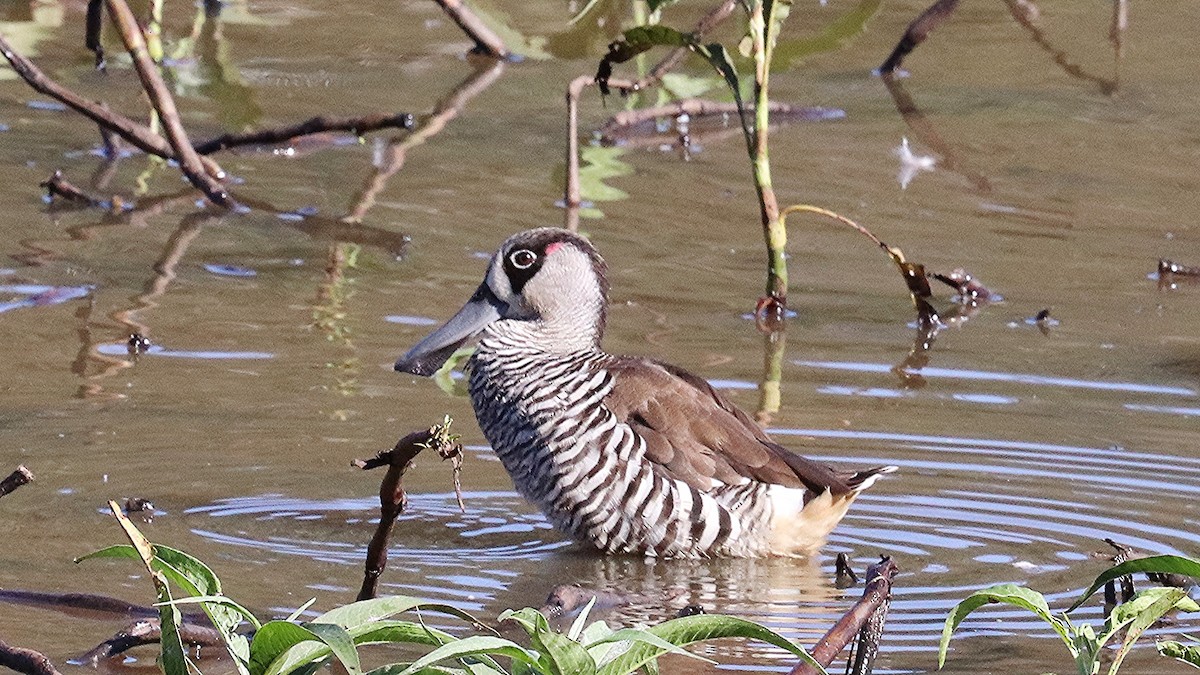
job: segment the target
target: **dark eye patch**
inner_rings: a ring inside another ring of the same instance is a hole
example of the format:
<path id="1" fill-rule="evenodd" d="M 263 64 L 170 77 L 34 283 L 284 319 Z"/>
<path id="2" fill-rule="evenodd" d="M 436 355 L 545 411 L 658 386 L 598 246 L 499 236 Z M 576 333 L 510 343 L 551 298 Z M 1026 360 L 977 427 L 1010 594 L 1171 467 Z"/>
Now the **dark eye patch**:
<path id="1" fill-rule="evenodd" d="M 542 267 L 544 256 L 539 249 L 519 249 L 508 254 L 504 259 L 504 268 L 514 294 L 520 294 L 526 284 Z"/>

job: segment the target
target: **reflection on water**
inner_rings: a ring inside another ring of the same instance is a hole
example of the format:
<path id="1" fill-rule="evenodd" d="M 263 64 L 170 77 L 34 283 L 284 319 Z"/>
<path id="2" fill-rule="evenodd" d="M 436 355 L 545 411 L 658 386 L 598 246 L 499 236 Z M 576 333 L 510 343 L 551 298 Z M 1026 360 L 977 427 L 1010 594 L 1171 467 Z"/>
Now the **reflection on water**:
<path id="1" fill-rule="evenodd" d="M 931 488 L 906 494 L 869 492 L 859 499 L 819 559 L 669 561 L 597 556 L 559 539 L 540 514 L 512 492 L 471 492 L 464 495 L 468 512 L 460 513 L 453 494 L 415 494 L 398 527 L 390 559 L 399 570 L 424 571 L 424 581 L 388 581 L 388 591 L 432 597 L 475 612 L 496 613 L 508 606 L 536 604 L 556 584 L 571 583 L 627 595 L 627 603 L 612 610 L 612 618 L 629 621 L 668 617 L 687 604 L 758 619 L 796 639 L 812 639 L 833 621 L 857 593 L 833 588 L 832 555 L 847 552 L 860 570 L 884 552 L 903 562 L 889 625 L 889 641 L 917 651 L 934 649 L 947 611 L 979 585 L 977 580 L 1026 582 L 1064 600 L 1081 591 L 1100 566 L 1092 557 L 1108 537 L 1149 554 L 1183 554 L 1200 549 L 1200 532 L 1184 531 L 1174 524 L 1152 525 L 1163 502 L 1200 502 L 1200 459 L 1107 448 L 995 439 L 819 429 L 772 429 L 775 437 L 818 439 L 837 454 L 818 458 L 845 465 L 899 464 L 908 485 L 926 482 Z M 187 510 L 193 533 L 229 548 L 258 550 L 265 556 L 298 556 L 356 567 L 362 566 L 369 526 L 376 522 L 374 499 L 316 501 L 278 495 L 235 498 Z M 1008 630 L 1044 634 L 1047 630 L 1015 610 L 999 608 L 970 618 L 968 632 L 1004 619 Z M 1066 483 L 1071 489 L 1047 494 L 1046 482 Z M 1159 466 L 1171 462 L 1171 481 L 1163 481 Z M 1078 616 L 1095 617 L 1099 608 L 1083 608 Z"/>

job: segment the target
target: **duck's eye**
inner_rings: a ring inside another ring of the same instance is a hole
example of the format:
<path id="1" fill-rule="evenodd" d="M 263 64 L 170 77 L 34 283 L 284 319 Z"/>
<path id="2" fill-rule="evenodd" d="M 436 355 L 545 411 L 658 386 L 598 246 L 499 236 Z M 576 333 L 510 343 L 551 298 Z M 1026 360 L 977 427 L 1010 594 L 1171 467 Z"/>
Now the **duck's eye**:
<path id="1" fill-rule="evenodd" d="M 537 261 L 537 255 L 533 252 L 527 249 L 521 249 L 510 254 L 510 261 L 515 268 L 524 270 L 529 268 Z"/>

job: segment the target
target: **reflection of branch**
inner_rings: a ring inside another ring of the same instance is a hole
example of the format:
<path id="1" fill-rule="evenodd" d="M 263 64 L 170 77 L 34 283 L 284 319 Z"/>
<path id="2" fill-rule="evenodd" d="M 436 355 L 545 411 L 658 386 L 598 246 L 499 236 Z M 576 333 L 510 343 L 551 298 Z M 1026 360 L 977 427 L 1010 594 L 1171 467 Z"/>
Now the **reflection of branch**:
<path id="1" fill-rule="evenodd" d="M 737 104 L 730 102 L 718 102 L 704 99 L 688 98 L 652 108 L 624 110 L 612 116 L 598 131 L 605 142 L 613 142 L 621 137 L 632 135 L 654 128 L 658 117 L 678 117 L 685 114 L 693 118 L 734 115 L 739 114 Z M 773 122 L 798 120 L 819 120 L 845 114 L 836 109 L 801 106 L 772 102 L 769 107 Z M 746 105 L 747 111 L 753 110 L 752 106 Z M 697 119 L 691 119 L 689 123 L 696 123 Z"/>
<path id="2" fill-rule="evenodd" d="M 568 125 L 567 134 L 566 183 L 564 187 L 564 204 L 566 212 L 566 228 L 570 230 L 578 229 L 578 209 L 582 203 L 579 179 L 578 116 L 578 103 L 583 90 L 595 84 L 594 76 L 580 76 L 570 82 L 566 93 Z M 627 94 L 653 86 L 683 61 L 690 51 L 690 47 L 678 47 L 670 52 L 643 77 L 635 82 L 610 78 L 606 85 Z M 739 4 L 737 0 L 723 0 L 697 23 L 691 34 L 696 41 L 731 16 Z"/>
<path id="3" fill-rule="evenodd" d="M 957 8 L 960 0 L 936 0 L 933 4 L 909 24 L 904 34 L 891 53 L 879 69 L 880 74 L 887 74 L 894 73 L 901 66 L 903 59 L 928 37 L 930 33 L 944 22 Z"/>
<path id="4" fill-rule="evenodd" d="M 234 206 L 234 202 L 224 187 L 208 173 L 188 139 L 173 98 L 149 53 L 141 30 L 132 12 L 124 0 L 106 0 L 106 5 L 112 18 L 133 61 L 144 88 L 161 120 L 167 139 L 179 162 L 181 169 L 193 185 L 204 192 L 211 202 L 228 208 Z"/>
<path id="5" fill-rule="evenodd" d="M 511 53 L 497 34 L 492 30 L 460 0 L 434 0 L 467 35 L 475 44 L 474 52 L 498 58 L 509 58 Z"/>
<path id="6" fill-rule="evenodd" d="M 1014 19 L 1025 29 L 1036 44 L 1053 57 L 1054 61 L 1070 76 L 1097 84 L 1103 94 L 1110 95 L 1116 91 L 1119 84 L 1117 80 L 1100 77 L 1086 72 L 1083 67 L 1071 62 L 1066 51 L 1057 48 L 1049 42 L 1042 30 L 1034 23 L 1035 13 L 1032 17 L 1028 9 L 1033 4 L 1028 0 L 1005 0 Z M 1112 37 L 1117 31 L 1118 22 L 1122 18 L 1119 6 L 1114 8 L 1115 12 L 1110 36 L 1117 48 L 1118 58 L 1120 53 L 1119 37 Z"/>
<path id="7" fill-rule="evenodd" d="M 388 154 L 356 198 L 350 211 L 342 220 L 348 223 L 359 223 L 374 205 L 378 195 L 386 186 L 389 179 L 403 167 L 408 150 L 424 143 L 443 129 L 448 123 L 459 115 L 468 102 L 488 88 L 504 72 L 505 62 L 497 61 L 478 68 L 436 105 L 432 113 L 422 120 L 415 130 L 402 141 L 393 143 L 388 149 Z"/>
<path id="8" fill-rule="evenodd" d="M 919 140 L 939 154 L 942 166 L 963 176 L 982 194 L 992 193 L 992 187 L 988 178 L 968 168 L 955 150 L 943 139 L 934 126 L 919 109 L 904 87 L 900 80 L 889 73 L 884 73 L 882 79 L 902 118 Z"/>

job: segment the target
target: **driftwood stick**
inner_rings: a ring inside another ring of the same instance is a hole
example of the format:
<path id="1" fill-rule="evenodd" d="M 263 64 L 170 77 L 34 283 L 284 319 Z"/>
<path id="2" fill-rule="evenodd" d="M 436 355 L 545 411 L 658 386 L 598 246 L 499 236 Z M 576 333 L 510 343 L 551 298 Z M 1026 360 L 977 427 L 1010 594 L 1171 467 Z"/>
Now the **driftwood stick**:
<path id="1" fill-rule="evenodd" d="M 891 53 L 879 69 L 880 74 L 894 73 L 900 67 L 905 57 L 927 38 L 929 34 L 953 14 L 959 4 L 959 0 L 938 0 L 909 24 L 904 34 Z"/>
<path id="2" fill-rule="evenodd" d="M 161 624 L 159 619 L 153 618 L 135 621 L 116 633 L 113 637 L 101 643 L 74 661 L 95 667 L 102 661 L 142 645 L 158 643 L 161 639 Z M 188 623 L 184 623 L 179 626 L 180 637 L 185 645 L 205 647 L 222 646 L 224 641 L 220 632 L 214 628 Z"/>
<path id="3" fill-rule="evenodd" d="M 2 666 L 27 675 L 62 675 L 49 660 L 46 656 L 34 650 L 12 646 L 0 641 L 0 666 Z"/>
<path id="4" fill-rule="evenodd" d="M 511 58 L 512 54 L 498 35 L 493 31 L 472 11 L 460 0 L 435 0 L 440 7 L 445 11 L 460 29 L 464 31 L 475 44 L 473 52 L 503 59 Z"/>
<path id="5" fill-rule="evenodd" d="M 223 185 L 207 173 L 198 155 L 188 139 L 173 98 L 149 53 L 141 30 L 132 11 L 124 0 L 105 0 L 110 15 L 118 28 L 125 46 L 131 56 L 144 88 L 160 118 L 169 143 L 184 174 L 192 184 L 203 192 L 211 202 L 227 208 L 234 207 L 235 203 Z"/>
<path id="6" fill-rule="evenodd" d="M 66 105 L 104 128 L 110 129 L 143 152 L 171 160 L 177 158 L 169 143 L 146 126 L 107 109 L 103 104 L 87 100 L 52 80 L 28 59 L 16 51 L 4 37 L 0 34 L 0 51 L 18 75 L 35 90 Z M 223 170 L 211 159 L 203 158 L 208 174 L 217 178 L 225 176 Z"/>
<path id="7" fill-rule="evenodd" d="M 579 76 L 569 84 L 566 95 L 568 114 L 566 173 L 566 183 L 564 187 L 564 201 L 567 229 L 573 230 L 577 228 L 578 208 L 582 203 L 579 180 L 578 119 L 578 101 L 585 89 L 596 84 L 593 76 Z M 607 85 L 624 93 L 641 90 L 655 85 L 668 73 L 680 64 L 690 51 L 688 47 L 680 47 L 671 51 L 649 71 L 645 77 L 635 81 L 609 79 Z M 704 35 L 729 18 L 739 4 L 737 0 L 724 0 L 699 20 L 691 33 L 699 41 Z"/>
<path id="8" fill-rule="evenodd" d="M 34 476 L 32 472 L 23 465 L 19 465 L 12 473 L 0 482 L 0 498 L 12 492 L 18 488 L 34 480 Z"/>
<path id="9" fill-rule="evenodd" d="M 890 557 L 884 556 L 881 561 L 868 569 L 866 575 L 868 580 L 862 597 L 821 639 L 810 652 L 813 658 L 824 667 L 829 666 L 837 655 L 858 635 L 877 636 L 882 633 L 883 621 L 890 603 L 892 580 L 899 569 Z M 805 661 L 792 668 L 788 675 L 816 675 L 816 671 Z M 862 660 L 874 661 L 872 654 Z M 869 669 L 861 672 L 868 673 Z"/>
<path id="10" fill-rule="evenodd" d="M 411 433 L 399 440 L 391 450 L 382 452 L 370 460 L 355 460 L 354 465 L 364 470 L 387 466 L 388 470 L 381 483 L 379 492 L 381 517 L 368 548 L 363 581 L 357 599 L 362 600 L 377 597 L 378 580 L 386 568 L 390 538 L 396 520 L 407 505 L 407 498 L 401 481 L 414 458 L 432 442 L 433 436 L 429 430 Z"/>
<path id="11" fill-rule="evenodd" d="M 302 136 L 329 131 L 346 131 L 359 135 L 385 128 L 413 129 L 413 114 L 400 113 L 392 115 L 379 114 L 353 118 L 338 119 L 319 116 L 291 126 L 263 130 L 242 134 L 225 134 L 219 137 L 196 144 L 195 149 L 198 154 L 205 155 L 237 146 L 278 143 Z"/>

